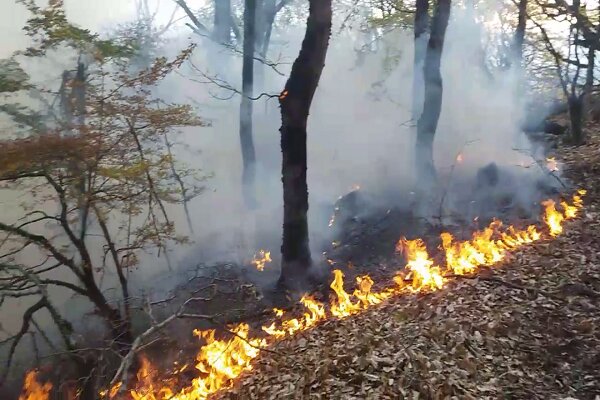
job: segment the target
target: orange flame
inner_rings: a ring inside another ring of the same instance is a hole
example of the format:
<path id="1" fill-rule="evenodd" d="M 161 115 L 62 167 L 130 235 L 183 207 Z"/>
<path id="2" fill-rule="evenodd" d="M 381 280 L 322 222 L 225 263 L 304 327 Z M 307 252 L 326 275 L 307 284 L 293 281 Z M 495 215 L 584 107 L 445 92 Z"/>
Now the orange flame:
<path id="1" fill-rule="evenodd" d="M 430 259 L 424 243 L 421 239 L 409 240 L 405 238 L 401 238 L 396 247 L 397 251 L 405 254 L 407 261 L 406 267 L 411 271 L 412 277 L 412 285 L 413 289 L 418 291 L 423 290 L 434 290 L 441 289 L 445 280 L 441 273 L 439 266 L 434 265 L 434 261 Z M 395 279 L 398 284 L 400 279 Z"/>
<path id="2" fill-rule="evenodd" d="M 549 229 L 551 237 L 555 237 L 562 233 L 563 229 L 562 227 L 562 223 L 565 217 L 563 214 L 556 210 L 555 205 L 555 200 L 549 199 L 541 203 L 545 206 L 545 214 L 543 218 Z"/>
<path id="3" fill-rule="evenodd" d="M 252 260 L 252 264 L 255 265 L 256 269 L 259 271 L 263 271 L 265 267 L 266 264 L 271 262 L 272 261 L 271 257 L 271 253 L 268 251 L 263 250 L 259 250 Z"/>
<path id="4" fill-rule="evenodd" d="M 354 314 L 361 310 L 360 302 L 352 302 L 348 293 L 344 290 L 343 283 L 344 274 L 339 270 L 334 270 L 334 279 L 330 286 L 334 291 L 337 296 L 337 298 L 331 305 L 330 311 L 333 316 L 341 318 Z"/>
<path id="5" fill-rule="evenodd" d="M 325 308 L 323 304 L 315 300 L 310 296 L 306 295 L 299 301 L 307 310 L 302 317 L 285 320 L 281 322 L 280 326 L 275 322 L 268 326 L 263 326 L 262 330 L 271 336 L 277 338 L 281 338 L 292 335 L 298 331 L 307 329 L 326 317 Z M 281 318 L 284 314 L 283 310 L 273 309 L 277 317 Z"/>
<path id="6" fill-rule="evenodd" d="M 21 395 L 19 396 L 19 400 L 44 400 L 49 399 L 50 393 L 53 386 L 51 383 L 47 382 L 41 385 L 38 380 L 38 370 L 30 370 L 26 374 L 22 391 Z"/>
<path id="7" fill-rule="evenodd" d="M 249 326 L 243 323 L 229 329 L 230 338 L 218 339 L 214 330 L 194 331 L 205 343 L 198 352 L 196 368 L 200 375 L 182 389 L 176 389 L 172 376 L 160 379 L 155 370 L 145 358 L 137 375 L 136 389 L 129 392 L 134 400 L 204 400 L 217 391 L 230 387 L 239 375 L 252 369 L 252 362 L 260 353 L 262 349 L 280 339 L 310 328 L 329 317 L 343 318 L 355 314 L 392 296 L 408 292 L 433 291 L 441 289 L 452 274 L 458 275 L 476 272 L 483 265 L 493 265 L 507 257 L 509 251 L 544 238 L 536 226 L 529 226 L 525 229 L 518 229 L 513 226 L 503 227 L 500 221 L 493 221 L 487 228 L 475 232 L 469 240 L 457 241 L 448 232 L 441 235 L 442 245 L 445 255 L 446 271 L 451 275 L 444 275 L 441 268 L 430 257 L 422 239 L 408 240 L 402 237 L 397 245 L 397 250 L 405 255 L 407 268 L 410 273 L 410 285 L 400 273 L 394 279 L 398 286 L 373 293 L 373 280 L 368 275 L 356 277 L 357 287 L 351 295 L 344 290 L 343 272 L 334 269 L 334 277 L 331 286 L 335 294 L 329 308 L 306 294 L 300 301 L 306 310 L 300 317 L 288 318 L 283 310 L 273 309 L 277 320 L 270 325 L 262 327 L 263 337 L 251 336 Z M 562 213 L 556 209 L 556 201 L 548 200 L 543 203 L 545 207 L 543 217 L 551 237 L 561 234 L 563 221 L 576 216 L 583 205 L 582 200 L 585 190 L 580 190 L 572 197 L 572 204 L 561 202 Z M 23 392 L 19 400 L 47 400 L 52 384 L 39 385 L 35 371 L 30 371 L 27 376 Z M 116 386 L 111 389 L 109 397 L 113 398 L 120 386 Z M 185 369 L 185 365 L 175 372 Z"/>

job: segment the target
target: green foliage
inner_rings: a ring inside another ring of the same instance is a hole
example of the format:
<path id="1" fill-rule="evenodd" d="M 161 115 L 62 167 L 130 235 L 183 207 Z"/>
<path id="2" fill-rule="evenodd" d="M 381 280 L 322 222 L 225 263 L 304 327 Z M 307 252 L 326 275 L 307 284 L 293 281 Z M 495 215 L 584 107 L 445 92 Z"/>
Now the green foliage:
<path id="1" fill-rule="evenodd" d="M 7 260 L 23 257 L 29 264 L 22 267 L 30 275 L 5 278 L 2 288 L 17 293 L 16 297 L 38 296 L 38 292 L 18 292 L 31 285 L 64 287 L 87 298 L 106 322 L 112 337 L 107 346 L 122 352 L 121 342 L 130 340 L 130 317 L 131 303 L 126 270 L 141 266 L 141 254 L 153 251 L 162 256 L 171 245 L 186 243 L 188 239 L 178 234 L 174 223 L 168 215 L 167 203 L 184 204 L 202 191 L 203 183 L 198 171 L 183 166 L 173 157 L 172 146 L 181 127 L 195 127 L 205 125 L 190 106 L 165 102 L 153 95 L 152 89 L 187 60 L 194 47 L 185 48 L 175 59 L 158 58 L 149 60 L 141 71 L 133 72 L 128 58 L 137 51 L 135 36 L 106 41 L 88 30 L 74 26 L 66 18 L 61 0 L 50 0 L 47 7 L 39 8 L 33 0 L 17 0 L 32 13 L 25 28 L 34 45 L 8 60 L 0 61 L 0 91 L 5 94 L 0 110 L 12 117 L 15 127 L 24 130 L 24 137 L 0 140 L 0 188 L 21 195 L 5 208 L 11 210 L 0 218 L 0 258 Z M 78 62 L 76 75 L 72 67 L 63 73 L 61 86 L 57 75 L 54 89 L 47 89 L 43 84 L 29 83 L 29 78 L 16 60 L 38 57 L 42 61 L 47 52 L 57 50 L 63 55 L 70 48 L 79 56 L 92 56 L 91 66 Z M 119 279 L 120 292 L 109 296 L 120 296 L 117 307 L 106 296 L 101 278 L 106 269 L 112 269 Z M 40 281 L 49 277 L 45 273 L 59 267 L 64 280 Z M 93 240 L 86 240 L 91 220 L 93 224 Z"/>
<path id="2" fill-rule="evenodd" d="M 414 11 L 411 3 L 410 7 L 406 5 L 404 0 L 387 0 L 381 2 L 373 8 L 376 10 L 374 15 L 368 18 L 368 24 L 372 27 L 389 29 L 398 27 L 407 29 L 412 28 L 414 21 Z"/>
<path id="3" fill-rule="evenodd" d="M 8 59 L 0 60 L 0 93 L 12 93 L 29 88 L 28 82 L 29 78 L 28 74 L 22 69 L 17 61 L 12 58 Z"/>
<path id="4" fill-rule="evenodd" d="M 136 50 L 131 41 L 103 40 L 96 34 L 87 29 L 80 28 L 69 22 L 66 17 L 62 0 L 50 0 L 46 8 L 38 7 L 34 0 L 17 0 L 18 3 L 25 5 L 31 15 L 23 29 L 32 40 L 34 44 L 21 53 L 27 56 L 42 56 L 49 50 L 55 49 L 61 46 L 67 46 L 82 51 L 92 52 L 97 59 L 129 57 L 134 54 Z"/>
<path id="5" fill-rule="evenodd" d="M 34 46 L 28 48 L 23 54 L 31 56 L 37 56 L 45 54 L 47 50 L 52 49 L 62 44 L 80 48 L 95 41 L 97 37 L 88 30 L 79 28 L 68 22 L 64 10 L 62 0 L 50 0 L 47 8 L 41 8 L 37 6 L 34 0 L 17 0 L 18 3 L 22 4 L 27 8 L 31 15 L 23 29 L 26 33 L 34 42 Z"/>
<path id="6" fill-rule="evenodd" d="M 98 59 L 111 58 L 128 58 L 134 56 L 140 49 L 139 47 L 133 39 L 128 39 L 121 43 L 115 40 L 101 40 L 99 39 L 94 42 L 96 53 Z"/>

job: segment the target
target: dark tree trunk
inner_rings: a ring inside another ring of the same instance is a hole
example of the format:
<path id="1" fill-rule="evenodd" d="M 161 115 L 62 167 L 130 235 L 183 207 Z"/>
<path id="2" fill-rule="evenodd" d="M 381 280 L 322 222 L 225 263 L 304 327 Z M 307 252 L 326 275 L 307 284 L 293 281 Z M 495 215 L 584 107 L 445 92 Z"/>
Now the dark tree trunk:
<path id="1" fill-rule="evenodd" d="M 590 108 L 589 106 L 591 98 L 591 93 L 593 89 L 594 81 L 595 57 L 595 46 L 591 46 L 588 50 L 587 60 L 588 64 L 586 72 L 586 79 L 585 84 L 583 90 L 583 110 L 582 112 L 584 121 L 586 118 L 589 114 Z"/>
<path id="2" fill-rule="evenodd" d="M 248 207 L 254 207 L 256 203 L 254 189 L 256 162 L 255 150 L 253 140 L 253 95 L 254 64 L 256 9 L 256 0 L 245 0 L 244 24 L 243 58 L 242 81 L 242 96 L 240 108 L 240 136 L 243 165 L 243 171 L 242 182 L 244 199 Z"/>
<path id="3" fill-rule="evenodd" d="M 86 65 L 82 62 L 78 60 L 77 71 L 73 84 L 73 92 L 75 103 L 75 112 L 74 127 L 80 129 L 74 134 L 81 134 L 81 129 L 85 126 L 86 120 Z M 85 239 L 88 220 L 88 208 L 85 201 L 86 184 L 85 173 L 85 166 L 75 164 L 73 167 L 73 173 L 79 176 L 77 183 L 79 218 L 79 236 L 82 243 Z"/>
<path id="4" fill-rule="evenodd" d="M 427 28 L 429 20 L 428 12 L 429 6 L 429 0 L 416 0 L 416 9 L 414 23 L 414 53 L 413 72 L 412 103 L 412 119 L 416 121 L 421 115 L 423 104 L 423 90 L 424 85 L 423 68 L 427 45 Z"/>
<path id="5" fill-rule="evenodd" d="M 425 89 L 423 111 L 418 120 L 417 127 L 416 160 L 417 172 L 421 182 L 432 184 L 436 178 L 433 156 L 433 143 L 441 111 L 443 88 L 440 67 L 445 35 L 450 13 L 451 0 L 438 0 L 433 18 L 430 36 L 427 47 L 424 66 Z"/>
<path id="6" fill-rule="evenodd" d="M 514 62 L 520 65 L 522 61 L 523 49 L 524 40 L 527 20 L 527 8 L 528 0 L 520 0 L 518 7 L 518 20 L 517 27 L 515 33 L 512 52 L 512 58 Z"/>
<path id="7" fill-rule="evenodd" d="M 332 18 L 331 0 L 310 0 L 306 32 L 299 55 L 295 61 L 284 89 L 279 97 L 282 118 L 281 135 L 282 163 L 282 175 L 284 207 L 282 254 L 282 264 L 280 284 L 288 286 L 304 276 L 311 265 L 311 256 L 309 245 L 307 213 L 308 209 L 307 164 L 307 121 L 312 100 L 323 70 L 331 32 Z"/>
<path id="8" fill-rule="evenodd" d="M 584 88 L 585 96 L 589 95 L 593 87 L 594 81 L 595 56 L 595 47 L 593 46 L 588 49 L 588 53 L 587 58 L 588 64 L 586 74 L 586 80 Z"/>
<path id="9" fill-rule="evenodd" d="M 128 352 L 133 342 L 133 336 L 130 321 L 122 316 L 118 309 L 110 305 L 104 295 L 98 287 L 95 281 L 91 265 L 88 259 L 83 259 L 83 271 L 80 277 L 81 282 L 86 290 L 88 299 L 93 303 L 96 308 L 98 313 L 108 325 L 113 343 L 119 354 L 124 355 Z"/>
<path id="10" fill-rule="evenodd" d="M 214 17 L 213 38 L 216 42 L 224 44 L 230 44 L 231 40 L 231 0 L 214 0 Z"/>
<path id="11" fill-rule="evenodd" d="M 79 372 L 79 379 L 81 391 L 78 400 L 94 400 L 98 399 L 98 374 L 97 372 L 98 364 L 97 360 L 93 359 L 89 356 L 84 356 L 82 360 L 78 362 Z"/>
<path id="12" fill-rule="evenodd" d="M 570 122 L 570 137 L 574 144 L 579 145 L 584 142 L 583 129 L 583 97 L 581 96 L 573 95 L 568 97 L 568 103 Z"/>

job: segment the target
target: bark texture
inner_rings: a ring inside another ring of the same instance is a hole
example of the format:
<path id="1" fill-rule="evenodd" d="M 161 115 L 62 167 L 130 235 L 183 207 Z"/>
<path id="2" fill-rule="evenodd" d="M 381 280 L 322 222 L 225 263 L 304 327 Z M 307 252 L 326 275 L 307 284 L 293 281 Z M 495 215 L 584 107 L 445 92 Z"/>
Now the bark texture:
<path id="1" fill-rule="evenodd" d="M 578 145 L 584 143 L 583 124 L 583 96 L 571 95 L 568 99 L 568 104 L 570 123 L 570 136 L 574 144 Z"/>
<path id="2" fill-rule="evenodd" d="M 418 120 L 417 126 L 416 165 L 420 182 L 433 183 L 436 177 L 433 155 L 433 143 L 441 111 L 443 88 L 440 66 L 446 30 L 450 14 L 451 0 L 438 0 L 435 9 L 430 36 L 427 47 L 424 66 L 425 89 L 423 111 Z"/>
<path id="3" fill-rule="evenodd" d="M 299 54 L 292 67 L 291 73 L 279 98 L 282 118 L 281 135 L 283 195 L 284 202 L 283 240 L 281 249 L 282 255 L 282 265 L 280 283 L 287 285 L 293 284 L 296 278 L 304 276 L 311 265 L 311 256 L 309 245 L 307 213 L 308 209 L 307 164 L 307 121 L 311 104 L 323 70 L 331 32 L 332 18 L 331 0 L 310 0 L 306 32 Z"/>

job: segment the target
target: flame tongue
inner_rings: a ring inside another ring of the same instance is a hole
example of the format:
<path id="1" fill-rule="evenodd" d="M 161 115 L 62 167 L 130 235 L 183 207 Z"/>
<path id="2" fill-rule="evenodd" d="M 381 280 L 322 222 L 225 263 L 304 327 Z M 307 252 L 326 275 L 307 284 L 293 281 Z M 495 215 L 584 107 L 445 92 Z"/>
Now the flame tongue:
<path id="1" fill-rule="evenodd" d="M 562 233 L 563 229 L 562 227 L 562 223 L 565 218 L 563 214 L 557 211 L 555 207 L 555 200 L 549 199 L 541 203 L 545 206 L 545 212 L 544 221 L 547 225 L 550 231 L 551 236 L 555 237 Z"/>
<path id="2" fill-rule="evenodd" d="M 430 259 L 424 243 L 421 239 L 409 240 L 402 237 L 397 246 L 397 251 L 405 254 L 407 261 L 406 267 L 412 272 L 412 286 L 414 290 L 439 289 L 443 286 L 445 280 L 442 275 L 439 267 L 434 265 L 434 261 Z M 400 279 L 396 278 L 396 282 L 400 284 Z"/>
<path id="3" fill-rule="evenodd" d="M 19 400 L 44 400 L 49 399 L 51 389 L 53 387 L 51 383 L 47 382 L 41 385 L 38 380 L 38 372 L 35 370 L 31 370 L 26 374 L 22 393 L 19 398 Z"/>
<path id="4" fill-rule="evenodd" d="M 344 289 L 343 284 L 344 284 L 343 280 L 344 274 L 339 270 L 334 270 L 334 279 L 330 286 L 334 291 L 337 296 L 337 298 L 331 306 L 331 315 L 338 317 L 344 317 L 355 313 L 361 310 L 361 306 L 359 302 L 352 302 L 348 293 Z"/>

